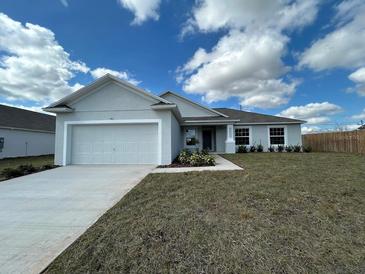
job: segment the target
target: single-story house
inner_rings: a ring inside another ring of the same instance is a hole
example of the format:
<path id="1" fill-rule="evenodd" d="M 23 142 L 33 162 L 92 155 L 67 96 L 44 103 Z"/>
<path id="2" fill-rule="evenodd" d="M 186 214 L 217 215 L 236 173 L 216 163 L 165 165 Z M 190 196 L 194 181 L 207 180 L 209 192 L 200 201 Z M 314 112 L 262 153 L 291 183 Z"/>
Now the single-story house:
<path id="1" fill-rule="evenodd" d="M 54 154 L 55 144 L 55 130 L 56 118 L 55 116 L 4 105 L 0 105 L 0 159 L 11 157 L 33 156 Z"/>
<path id="2" fill-rule="evenodd" d="M 269 146 L 286 145 L 301 145 L 301 125 L 304 121 L 225 108 L 212 109 L 201 105 L 177 94 L 169 91 L 157 96 L 143 90 L 129 83 L 107 74 L 90 85 L 84 87 L 43 109 L 57 114 L 56 124 L 55 163 L 59 165 L 78 164 L 170 164 L 183 148 L 194 149 L 204 149 L 218 153 L 235 153 L 239 145 L 255 145 L 262 144 L 266 151 Z"/>

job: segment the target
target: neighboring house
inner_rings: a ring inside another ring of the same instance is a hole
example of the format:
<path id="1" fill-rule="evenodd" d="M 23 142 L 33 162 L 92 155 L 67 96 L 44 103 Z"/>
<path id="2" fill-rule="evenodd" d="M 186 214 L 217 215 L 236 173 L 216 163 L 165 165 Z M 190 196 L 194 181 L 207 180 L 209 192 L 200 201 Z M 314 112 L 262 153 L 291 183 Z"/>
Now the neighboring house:
<path id="1" fill-rule="evenodd" d="M 111 75 L 107 74 L 91 84 L 52 104 L 43 110 L 57 114 L 56 125 L 56 140 L 55 163 L 60 165 L 79 164 L 170 164 L 182 148 L 195 149 L 206 149 L 212 152 L 221 153 L 235 153 L 239 145 L 255 145 L 262 144 L 266 151 L 269 146 L 301 144 L 301 125 L 304 121 L 224 108 L 212 109 L 200 105 L 172 92 L 167 92 L 159 96 L 154 95 Z"/>
<path id="2" fill-rule="evenodd" d="M 8 106 L 0 105 L 0 159 L 10 157 L 33 156 L 54 154 L 55 142 L 55 123 L 56 117 L 51 115 L 45 114 Z"/>

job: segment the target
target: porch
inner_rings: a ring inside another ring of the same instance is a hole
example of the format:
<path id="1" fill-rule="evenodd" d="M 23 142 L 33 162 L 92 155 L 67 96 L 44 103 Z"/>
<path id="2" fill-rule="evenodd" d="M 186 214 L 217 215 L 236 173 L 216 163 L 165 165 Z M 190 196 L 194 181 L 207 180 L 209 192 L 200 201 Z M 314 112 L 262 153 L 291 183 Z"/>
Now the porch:
<path id="1" fill-rule="evenodd" d="M 236 149 L 235 146 L 235 142 L 233 130 L 233 125 L 196 125 L 192 126 L 182 126 L 183 136 L 183 148 L 193 150 L 195 149 L 206 150 L 212 153 L 235 153 Z"/>

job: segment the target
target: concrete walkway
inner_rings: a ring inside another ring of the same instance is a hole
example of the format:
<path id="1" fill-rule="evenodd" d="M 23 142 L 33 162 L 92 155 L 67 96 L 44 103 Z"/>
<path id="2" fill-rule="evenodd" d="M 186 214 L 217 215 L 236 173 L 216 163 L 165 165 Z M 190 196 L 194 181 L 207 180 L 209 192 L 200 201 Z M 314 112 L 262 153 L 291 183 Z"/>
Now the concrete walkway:
<path id="1" fill-rule="evenodd" d="M 218 155 L 214 155 L 216 161 L 216 165 L 214 166 L 202 167 L 189 167 L 169 168 L 158 168 L 154 169 L 151 173 L 180 173 L 184 172 L 201 171 L 221 171 L 238 170 L 242 170 L 244 169 L 240 167 Z"/>
<path id="2" fill-rule="evenodd" d="M 6 181 L 0 183 L 0 273 L 39 273 L 68 246 L 74 241 L 106 211 L 115 204 L 133 187 L 155 167 L 150 165 L 114 165 L 94 166 L 67 166 Z"/>

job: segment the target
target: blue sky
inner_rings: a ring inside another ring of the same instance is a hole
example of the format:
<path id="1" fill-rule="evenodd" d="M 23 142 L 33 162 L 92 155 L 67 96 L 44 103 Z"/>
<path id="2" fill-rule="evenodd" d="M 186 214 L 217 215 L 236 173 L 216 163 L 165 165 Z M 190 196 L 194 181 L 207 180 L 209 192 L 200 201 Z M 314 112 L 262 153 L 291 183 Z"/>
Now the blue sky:
<path id="1" fill-rule="evenodd" d="M 108 71 L 158 95 L 167 90 L 172 90 L 211 107 L 232 107 L 271 114 L 277 114 L 309 121 L 303 131 L 323 130 L 339 128 L 352 129 L 365 117 L 365 22 L 365 3 L 360 0 L 336 1 L 309 0 L 305 1 L 233 0 L 222 1 L 214 0 L 186 1 L 160 0 L 61 0 L 1 0 L 0 5 L 0 103 L 37 109 L 87 84 Z"/>

